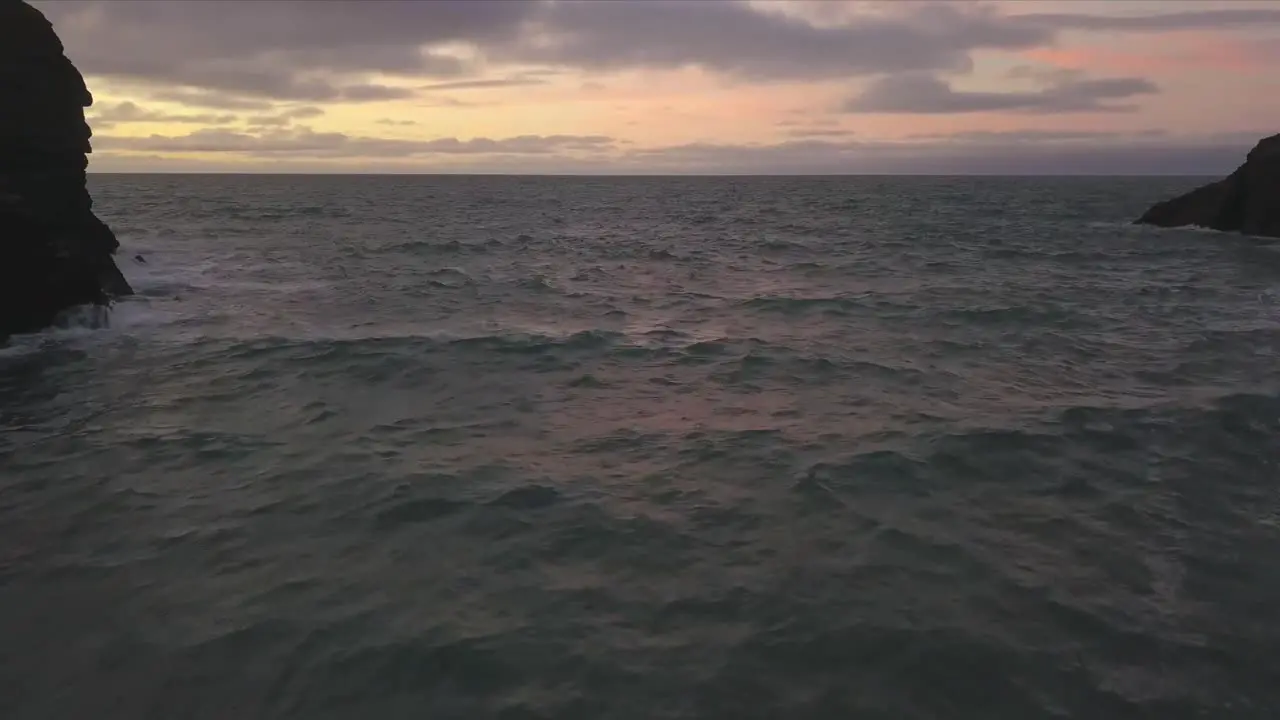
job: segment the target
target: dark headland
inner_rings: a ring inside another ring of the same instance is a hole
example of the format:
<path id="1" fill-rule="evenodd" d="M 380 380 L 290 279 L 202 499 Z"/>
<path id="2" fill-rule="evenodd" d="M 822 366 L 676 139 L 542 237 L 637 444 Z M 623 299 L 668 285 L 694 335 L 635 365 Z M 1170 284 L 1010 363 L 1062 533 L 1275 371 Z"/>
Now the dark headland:
<path id="1" fill-rule="evenodd" d="M 1258 236 L 1280 237 L 1280 133 L 1263 139 L 1249 152 L 1243 165 L 1226 178 L 1198 188 L 1182 196 L 1155 204 L 1136 223 L 1165 227 L 1194 226 Z"/>
<path id="2" fill-rule="evenodd" d="M 91 133 L 83 112 L 93 101 L 82 76 L 64 53 L 64 49 L 50 22 L 37 10 L 21 0 L 0 0 L 0 341 L 12 334 L 36 331 L 54 324 L 59 314 L 77 305 L 107 305 L 112 299 L 133 292 L 112 259 L 119 244 L 111 230 L 94 215 L 85 180 Z"/>

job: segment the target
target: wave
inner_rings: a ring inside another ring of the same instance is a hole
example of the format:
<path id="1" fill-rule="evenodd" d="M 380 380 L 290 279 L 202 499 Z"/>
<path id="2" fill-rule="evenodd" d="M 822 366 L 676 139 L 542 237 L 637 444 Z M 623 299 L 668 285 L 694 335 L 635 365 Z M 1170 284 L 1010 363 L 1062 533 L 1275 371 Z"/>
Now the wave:
<path id="1" fill-rule="evenodd" d="M 434 353 L 456 351 L 496 355 L 534 355 L 554 353 L 591 351 L 616 345 L 626 337 L 623 333 L 603 330 L 584 330 L 562 335 L 522 332 L 505 332 L 475 335 L 464 335 L 445 331 L 429 332 L 381 332 L 372 330 L 367 332 L 297 336 L 266 335 L 247 339 L 233 339 L 219 342 L 217 354 L 228 358 L 249 359 L 282 354 L 294 362 L 311 362 L 332 363 L 332 367 L 341 368 L 345 360 L 394 356 L 410 359 Z"/>
<path id="2" fill-rule="evenodd" d="M 770 238 L 760 242 L 754 247 L 767 252 L 777 252 L 781 253 L 796 252 L 805 253 L 812 252 L 813 248 L 803 242 L 795 240 L 788 240 L 777 238 Z M 793 230 L 796 228 L 780 228 Z"/>
<path id="3" fill-rule="evenodd" d="M 530 335 L 491 335 L 457 339 L 447 342 L 448 346 L 469 349 L 481 349 L 492 352 L 525 354 L 549 352 L 560 350 L 592 350 L 615 344 L 626 336 L 623 333 L 603 330 L 582 330 L 566 336 Z"/>
<path id="4" fill-rule="evenodd" d="M 1020 427 L 983 427 L 953 428 L 897 437 L 906 444 L 896 449 L 855 453 L 844 460 L 819 462 L 807 470 L 830 478 L 833 472 L 853 479 L 877 474 L 869 471 L 882 467 L 891 469 L 888 475 L 902 476 L 943 469 L 938 478 L 954 483 L 966 479 L 955 474 L 950 463 L 960 458 L 968 462 L 999 462 L 1000 457 L 1017 457 L 1030 465 L 1063 469 L 1058 463 L 1068 456 L 1118 459 L 1123 454 L 1166 453 L 1168 457 L 1193 457 L 1197 448 L 1227 441 L 1256 459 L 1259 469 L 1280 456 L 1280 445 L 1263 439 L 1280 430 L 1280 393 L 1249 392 L 1212 392 L 1155 401 L 1142 406 L 1076 405 L 1052 409 L 1039 416 L 1024 419 Z M 992 471 L 985 476 L 992 480 L 1019 480 L 1013 476 Z M 1034 475 L 1022 479 L 1051 481 L 1063 473 L 1054 472 L 1041 478 Z M 1220 452 L 1205 453 L 1206 462 L 1221 456 Z"/>
<path id="5" fill-rule="evenodd" d="M 1241 240 L 1268 245 L 1280 243 L 1279 239 L 1271 237 L 1252 235 L 1235 231 L 1225 231 L 1197 225 L 1190 225 L 1175 227 L 1163 227 L 1152 225 L 1134 225 L 1126 223 L 1090 223 L 1090 226 L 1105 227 L 1112 227 L 1118 225 L 1150 234 L 1203 234 L 1215 236 L 1230 240 Z"/>
<path id="6" fill-rule="evenodd" d="M 761 296 L 751 298 L 740 303 L 743 307 L 768 312 L 776 312 L 786 314 L 798 314 L 813 311 L 837 314 L 844 314 L 854 310 L 868 308 L 867 295 L 858 296 L 799 297 L 777 296 Z"/>
<path id="7" fill-rule="evenodd" d="M 108 341 L 150 330 L 172 322 L 175 317 L 171 314 L 153 307 L 142 298 L 127 298 L 104 306 L 87 305 L 74 307 L 62 312 L 51 327 L 32 333 L 13 335 L 6 344 L 0 343 L 0 356 L 11 356 L 43 351 L 51 345 L 81 344 Z"/>
<path id="8" fill-rule="evenodd" d="M 448 240 L 443 242 L 428 240 L 413 240 L 365 248 L 362 252 L 372 255 L 391 255 L 400 254 L 414 256 L 451 255 L 459 254 L 482 255 L 504 250 L 508 242 L 495 238 L 464 241 Z"/>
<path id="9" fill-rule="evenodd" d="M 1084 314 L 1062 307 L 1047 305 L 1034 306 L 1028 305 L 1001 305 L 999 306 L 978 306 L 949 309 L 939 314 L 967 323 L 982 324 L 1011 325 L 1021 327 L 1085 327 L 1090 324 Z"/>
<path id="10" fill-rule="evenodd" d="M 427 283 L 433 287 L 456 289 L 475 285 L 478 283 L 465 270 L 455 267 L 444 267 L 431 270 L 426 273 Z"/>

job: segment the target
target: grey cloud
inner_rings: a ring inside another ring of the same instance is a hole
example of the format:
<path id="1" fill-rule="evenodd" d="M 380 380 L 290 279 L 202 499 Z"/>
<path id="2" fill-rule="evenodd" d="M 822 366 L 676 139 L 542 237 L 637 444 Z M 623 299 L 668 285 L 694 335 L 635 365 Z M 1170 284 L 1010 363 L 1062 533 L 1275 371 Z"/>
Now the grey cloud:
<path id="1" fill-rule="evenodd" d="M 376 121 L 376 124 L 392 126 L 410 126 L 417 125 L 417 121 L 411 120 L 401 120 L 384 118 Z"/>
<path id="2" fill-rule="evenodd" d="M 465 101 L 450 97 L 439 96 L 418 100 L 416 104 L 423 107 L 452 107 L 456 108 L 465 107 L 479 107 L 494 104 L 469 101 Z"/>
<path id="3" fill-rule="evenodd" d="M 637 149 L 631 153 L 631 158 L 659 164 L 674 164 L 748 166 L 758 163 L 764 164 L 770 160 L 785 157 L 792 162 L 812 162 L 832 159 L 836 156 L 848 157 L 850 151 L 860 148 L 862 143 L 839 143 L 811 140 L 794 140 L 776 144 L 729 144 L 701 142 L 665 147 Z"/>
<path id="4" fill-rule="evenodd" d="M 315 118 L 324 115 L 324 110 L 314 106 L 301 106 L 283 110 L 275 114 L 252 116 L 246 120 L 246 124 L 252 127 L 268 127 L 272 126 L 281 127 L 291 125 L 295 120 Z"/>
<path id="5" fill-rule="evenodd" d="M 790 138 L 803 139 L 828 138 L 845 138 L 857 135 L 854 131 L 837 128 L 796 128 L 787 131 L 785 135 Z"/>
<path id="6" fill-rule="evenodd" d="M 829 128 L 839 125 L 840 121 L 834 117 L 826 116 L 816 116 L 815 112 L 811 109 L 799 109 L 788 112 L 788 115 L 794 116 L 798 119 L 786 119 L 776 122 L 774 126 L 788 128 L 805 126 L 816 127 L 825 127 Z"/>
<path id="7" fill-rule="evenodd" d="M 1013 79 L 1029 80 L 1044 85 L 1052 85 L 1070 82 L 1084 79 L 1086 75 L 1082 69 L 1051 66 L 1020 65 L 1010 68 L 1006 73 L 1006 77 Z"/>
<path id="8" fill-rule="evenodd" d="M 246 120 L 246 124 L 251 127 L 257 128 L 266 127 L 283 127 L 292 124 L 293 120 L 285 116 L 273 115 L 265 115 L 261 116 L 252 116 Z"/>
<path id="9" fill-rule="evenodd" d="M 818 26 L 776 13 L 759 11 L 742 2 L 665 2 L 654 0 L 583 2 L 440 0 L 282 2 L 269 0 L 165 3 L 146 0 L 50 0 L 38 3 L 55 23 L 72 57 L 86 74 L 197 89 L 227 96 L 325 102 L 402 98 L 405 90 L 373 84 L 372 74 L 387 73 L 439 80 L 434 88 L 495 87 L 494 81 L 470 77 L 480 66 L 533 65 L 553 69 L 605 70 L 696 66 L 746 80 L 827 79 L 852 75 L 915 70 L 963 70 L 970 67 L 970 51 L 993 48 L 1016 49 L 1041 45 L 1052 40 L 1053 30 L 1034 23 L 1011 20 L 981 6 L 921 4 L 891 15 L 864 15 L 842 26 Z"/>
<path id="10" fill-rule="evenodd" d="M 149 98 L 160 101 L 173 102 L 189 106 L 231 110 L 240 110 L 261 111 L 273 109 L 274 104 L 265 100 L 238 97 L 222 93 L 186 88 L 174 89 L 152 89 L 147 92 Z"/>
<path id="11" fill-rule="evenodd" d="M 91 173 L 147 173 L 262 172 L 276 174 L 301 173 L 369 173 L 372 167 L 379 174 L 521 174 L 576 175 L 600 173 L 603 165 L 591 158 L 548 155 L 486 155 L 417 157 L 380 159 L 374 166 L 365 158 L 312 158 L 275 155 L 249 158 L 230 155 L 205 155 L 176 161 L 172 158 L 151 154 L 106 154 L 92 155 Z"/>
<path id="12" fill-rule="evenodd" d="M 413 97 L 415 93 L 412 89 L 373 84 L 365 84 L 335 88 L 336 96 L 315 98 L 319 100 L 331 100 L 336 99 L 351 102 L 357 102 L 401 99 Z"/>
<path id="13" fill-rule="evenodd" d="M 450 81 L 421 86 L 421 90 L 429 91 L 450 90 L 485 89 L 546 84 L 547 81 L 538 77 L 524 75 L 514 77 Z"/>
<path id="14" fill-rule="evenodd" d="M 318 117 L 325 114 L 324 110 L 318 107 L 312 106 L 301 106 L 284 110 L 281 114 L 286 117 L 297 119 L 306 119 Z"/>
<path id="15" fill-rule="evenodd" d="M 355 72 L 375 72 L 396 75 L 416 76 L 423 75 L 448 77 L 462 75 L 470 71 L 469 63 L 459 58 L 435 52 L 428 51 L 412 45 L 391 45 L 378 43 L 367 45 L 290 50 L 276 52 L 266 51 L 261 57 L 268 61 L 274 61 L 287 66 L 301 67 L 338 73 Z"/>
<path id="16" fill-rule="evenodd" d="M 742 81 L 827 80 L 854 76 L 909 73 L 915 76 L 969 70 L 973 51 L 1024 49 L 1052 44 L 1064 30 L 1143 32 L 1188 28 L 1241 28 L 1280 23 L 1280 9 L 1186 11 L 1139 18 L 1069 13 L 1004 15 L 983 4 L 888 2 L 886 12 L 835 13 L 840 22 L 815 23 L 782 13 L 760 11 L 743 2 L 634 0 L 576 2 L 540 0 L 327 0 L 320 2 L 269 0 L 187 0 L 167 3 L 150 0 L 37 0 L 37 5 L 53 20 L 73 59 L 87 75 L 148 84 L 172 97 L 182 95 L 206 107 L 253 109 L 249 104 L 274 100 L 320 103 L 390 100 L 411 97 L 415 90 L 378 81 L 380 75 L 412 77 L 431 91 L 537 83 L 532 74 L 509 78 L 481 78 L 481 69 L 500 72 L 515 66 L 540 66 L 543 73 L 569 69 L 591 71 L 697 67 Z M 1036 106 L 1046 98 L 977 97 L 943 90 L 943 102 L 959 105 Z M 1047 84 L 1066 85 L 1064 77 L 1027 77 Z M 1091 104 L 1087 98 L 1063 99 L 1069 109 Z M 1081 82 L 1076 92 L 1108 92 L 1106 85 L 1090 88 Z"/>
<path id="17" fill-rule="evenodd" d="M 1162 32 L 1178 30 L 1197 30 L 1247 28 L 1262 25 L 1280 25 L 1280 9 L 1223 9 L 1217 10 L 1189 11 L 1139 16 L 1118 16 L 1064 13 L 1020 14 L 1011 17 L 1017 21 L 1054 30 L 1073 30 L 1131 32 Z"/>
<path id="18" fill-rule="evenodd" d="M 425 152 L 434 153 L 499 153 L 538 154 L 556 151 L 599 151 L 613 148 L 619 142 L 611 137 L 595 135 L 587 136 L 565 135 L 539 136 L 535 135 L 527 135 L 498 140 L 479 138 L 463 141 L 452 138 L 424 142 Z"/>
<path id="19" fill-rule="evenodd" d="M 1030 129 L 1010 131 L 968 131 L 953 133 L 937 133 L 917 134 L 909 136 L 908 140 L 972 144 L 1042 143 L 1071 142 L 1137 142 L 1150 139 L 1166 137 L 1170 134 L 1166 130 L 1154 129 L 1130 132 L 1087 131 L 1059 129 L 1051 130 Z"/>
<path id="20" fill-rule="evenodd" d="M 1064 130 L 1062 142 L 1024 143 L 973 142 L 946 136 L 920 141 L 846 141 L 800 140 L 767 145 L 693 144 L 631 152 L 626 159 L 634 170 L 652 173 L 811 174 L 988 174 L 1011 175 L 1098 175 L 1121 174 L 1213 175 L 1229 173 L 1260 135 L 1236 138 L 1211 136 L 1178 137 L 1162 134 L 1098 133 L 1091 138 L 1077 137 L 1067 142 Z"/>
<path id="21" fill-rule="evenodd" d="M 257 134 L 218 129 L 206 129 L 179 136 L 153 135 L 142 137 L 103 136 L 95 140 L 96 147 L 106 150 L 147 152 L 230 153 L 264 156 L 280 154 L 322 158 L 377 158 L 437 155 L 459 155 L 548 154 L 562 152 L 600 152 L 612 149 L 616 143 L 614 139 L 603 136 L 554 135 L 548 136 L 527 135 L 501 139 L 479 138 L 464 140 L 445 138 L 424 141 L 352 136 L 336 132 L 315 132 L 307 127 L 293 130 L 273 131 Z"/>
<path id="22" fill-rule="evenodd" d="M 84 63 L 113 65 L 125 57 L 149 64 L 178 61 L 198 62 L 268 55 L 279 62 L 295 59 L 307 67 L 322 62 L 324 69 L 347 72 L 384 71 L 415 71 L 439 61 L 439 56 L 423 56 L 419 48 L 427 45 L 463 41 L 495 41 L 514 35 L 542 3 L 519 0 L 434 0 L 428 3 L 417 0 L 334 0 L 321 3 L 272 0 L 191 0 L 177 3 L 148 0 L 52 0 L 34 3 L 53 21 L 70 46 L 79 48 Z"/>
<path id="23" fill-rule="evenodd" d="M 105 128 L 127 123 L 158 122 L 202 124 L 211 125 L 233 123 L 237 116 L 230 114 L 222 114 L 202 113 L 198 114 L 172 113 L 142 107 L 132 102 L 126 101 L 121 103 L 111 104 L 100 103 L 93 106 L 88 118 L 91 125 L 100 128 Z"/>
<path id="24" fill-rule="evenodd" d="M 359 2 L 188 1 L 169 3 L 146 0 L 59 0 L 35 3 L 55 24 L 71 57 L 86 74 L 202 90 L 228 96 L 321 102 L 358 102 L 408 97 L 410 91 L 370 82 L 369 75 L 383 73 L 422 77 L 454 77 L 469 72 L 469 62 L 434 47 L 456 42 L 496 42 L 513 35 L 540 3 L 462 0 Z"/>
<path id="25" fill-rule="evenodd" d="M 782 14 L 759 12 L 740 2 L 643 2 L 566 2 L 550 5 L 538 19 L 539 33 L 524 36 L 520 45 L 494 47 L 491 54 L 503 60 L 530 61 L 601 70 L 698 66 L 735 76 L 756 79 L 827 78 L 859 74 L 911 70 L 968 69 L 970 51 L 982 48 L 1029 48 L 1050 41 L 1052 32 L 1031 24 L 1012 22 L 985 9 L 926 4 L 898 16 L 865 16 L 854 24 L 822 28 Z"/>
<path id="26" fill-rule="evenodd" d="M 949 84 L 932 75 L 905 74 L 880 78 L 869 85 L 862 93 L 848 101 L 844 108 L 847 112 L 864 113 L 942 114 L 1001 111 L 1018 111 L 1034 113 L 1095 112 L 1119 112 L 1134 109 L 1129 105 L 1120 105 L 1110 102 L 1158 92 L 1159 88 L 1148 80 L 1140 78 L 1114 78 L 1062 81 L 1043 89 L 1030 91 L 992 92 L 957 91 Z"/>
<path id="27" fill-rule="evenodd" d="M 331 102 L 341 101 L 358 102 L 400 99 L 414 96 L 412 89 L 369 83 L 340 84 L 320 76 L 298 74 L 276 68 L 252 68 L 233 61 L 202 66 L 188 66 L 176 65 L 154 71 L 148 79 L 220 94 L 225 99 L 238 100 L 246 97 L 288 101 Z"/>
<path id="28" fill-rule="evenodd" d="M 559 152 L 491 152 L 494 147 L 523 149 L 563 144 L 556 136 L 526 139 L 402 141 L 300 132 L 256 137 L 224 131 L 206 131 L 188 136 L 144 138 L 108 138 L 106 147 L 93 155 L 93 171 L 192 171 L 220 169 L 315 172 L 465 172 L 623 174 L 829 174 L 1176 175 L 1219 175 L 1231 172 L 1265 130 L 1180 137 L 1155 130 L 1132 133 L 1092 133 L 1053 129 L 1015 131 L 1008 133 L 941 135 L 903 141 L 851 140 L 811 140 L 764 144 L 698 144 L 618 151 L 608 138 L 585 137 L 563 143 L 587 148 L 574 156 Z M 198 160 L 166 159 L 153 155 L 173 147 L 199 147 L 206 151 Z M 1038 136 L 1043 142 L 1022 142 Z"/>

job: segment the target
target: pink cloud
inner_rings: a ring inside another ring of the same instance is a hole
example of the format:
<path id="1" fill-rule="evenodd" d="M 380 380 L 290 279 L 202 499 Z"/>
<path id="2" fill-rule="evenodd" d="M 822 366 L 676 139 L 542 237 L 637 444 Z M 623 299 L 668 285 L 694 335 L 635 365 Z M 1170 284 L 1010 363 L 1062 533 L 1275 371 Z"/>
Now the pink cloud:
<path id="1" fill-rule="evenodd" d="M 1224 71 L 1236 73 L 1273 72 L 1280 57 L 1280 50 L 1271 43 L 1258 40 L 1245 41 L 1225 34 L 1206 32 L 1178 32 L 1177 44 L 1162 35 L 1146 39 L 1124 50 L 1097 46 L 1070 48 L 1040 48 L 1024 51 L 1020 55 L 1028 59 L 1062 68 L 1105 72 L 1149 75 L 1183 71 Z"/>

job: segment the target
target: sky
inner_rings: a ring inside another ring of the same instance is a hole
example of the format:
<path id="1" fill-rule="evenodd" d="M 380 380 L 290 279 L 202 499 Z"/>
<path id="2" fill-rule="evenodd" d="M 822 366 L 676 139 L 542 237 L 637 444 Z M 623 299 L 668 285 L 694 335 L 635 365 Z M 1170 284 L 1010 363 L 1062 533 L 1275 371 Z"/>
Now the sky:
<path id="1" fill-rule="evenodd" d="M 33 0 L 54 26 L 96 98 L 87 115 L 94 134 L 90 172 L 238 172 L 638 174 L 1220 174 L 1234 169 L 1257 140 L 1280 131 L 1280 0 L 1211 1 L 1185 0 L 863 0 Z"/>

